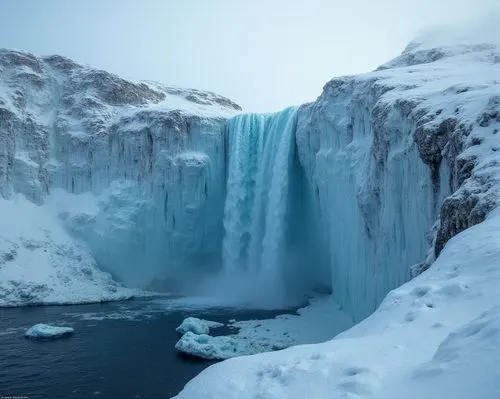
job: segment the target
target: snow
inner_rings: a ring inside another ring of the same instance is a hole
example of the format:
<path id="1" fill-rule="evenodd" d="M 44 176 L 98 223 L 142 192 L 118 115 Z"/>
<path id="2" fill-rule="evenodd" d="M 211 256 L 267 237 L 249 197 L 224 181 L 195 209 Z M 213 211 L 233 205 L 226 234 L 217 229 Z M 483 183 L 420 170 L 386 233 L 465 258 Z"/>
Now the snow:
<path id="1" fill-rule="evenodd" d="M 116 279 L 130 286 L 163 290 L 178 289 L 184 284 L 190 286 L 194 274 L 206 272 L 197 268 L 202 262 L 208 271 L 220 262 L 223 203 L 225 181 L 224 146 L 224 125 L 227 118 L 239 112 L 240 108 L 228 99 L 213 93 L 190 89 L 173 88 L 154 82 L 131 82 L 109 73 L 80 65 L 60 56 L 43 57 L 12 50 L 0 50 L 0 197 L 11 201 L 20 193 L 52 215 L 47 230 L 57 223 L 68 235 L 86 247 L 99 267 L 112 273 Z M 32 293 L 38 288 L 30 283 L 35 277 L 23 280 L 26 272 L 17 267 L 18 273 L 8 270 L 10 282 L 2 281 L 0 285 L 8 285 L 9 296 L 1 299 L 2 304 L 63 302 L 66 291 L 62 291 L 59 298 L 50 298 L 41 293 L 26 301 L 15 299 L 13 284 Z M 35 284 L 40 284 L 45 289 L 41 274 L 56 268 L 59 276 L 56 280 L 76 278 L 65 273 L 61 266 L 38 267 Z M 86 300 L 101 300 L 99 289 L 93 289 Z M 175 284 L 168 286 L 162 282 L 175 279 Z M 68 302 L 77 301 L 76 295 L 69 295 Z M 71 273 L 75 270 L 70 266 L 66 273 Z"/>
<path id="2" fill-rule="evenodd" d="M 233 357 L 253 354 L 283 349 L 293 345 L 322 342 L 334 336 L 352 326 L 352 320 L 345 312 L 341 311 L 331 296 L 313 298 L 306 307 L 298 309 L 296 314 L 282 314 L 272 319 L 258 320 L 247 320 L 241 321 L 229 320 L 227 326 L 238 330 L 236 333 L 224 336 L 208 336 L 208 328 L 203 321 L 200 329 L 198 319 L 190 320 L 186 327 L 195 326 L 199 331 L 182 329 L 194 333 L 182 336 L 176 345 L 176 349 L 182 352 L 208 359 L 227 359 Z"/>
<path id="3" fill-rule="evenodd" d="M 234 115 L 236 111 L 240 111 L 240 108 L 229 100 L 211 92 L 206 92 L 193 89 L 170 87 L 165 86 L 157 82 L 144 82 L 157 90 L 165 92 L 166 96 L 164 101 L 160 102 L 156 105 L 159 108 L 170 111 L 178 110 L 188 114 L 208 118 L 228 118 Z"/>
<path id="4" fill-rule="evenodd" d="M 182 321 L 181 325 L 176 328 L 176 331 L 182 334 L 189 332 L 191 332 L 198 335 L 203 334 L 208 334 L 210 329 L 215 328 L 223 327 L 225 325 L 218 322 L 196 318 L 197 317 L 187 317 Z"/>
<path id="5" fill-rule="evenodd" d="M 433 43 L 423 40 L 418 47 L 409 47 L 402 55 L 376 71 L 358 76 L 337 78 L 326 84 L 323 93 L 317 101 L 300 108 L 296 135 L 299 154 L 319 216 L 322 244 L 331 272 L 331 286 L 334 297 L 358 321 L 370 314 L 380 303 L 388 291 L 410 279 L 410 267 L 415 264 L 431 264 L 443 244 L 455 233 L 473 224 L 472 220 L 481 221 L 486 209 L 491 209 L 499 199 L 498 135 L 499 121 L 483 115 L 494 115 L 496 97 L 500 91 L 498 76 L 499 45 L 494 43 L 457 49 L 455 41 L 443 50 L 442 56 L 434 58 Z M 473 204 L 468 211 L 441 207 L 447 197 L 449 204 Z M 494 42 L 499 36 L 492 36 L 487 39 Z M 440 214 L 448 216 L 440 221 Z"/>
<path id="6" fill-rule="evenodd" d="M 94 259 L 86 247 L 75 240 L 65 231 L 56 215 L 41 206 L 33 204 L 20 194 L 10 200 L 0 199 L 0 218 L 2 225 L 0 232 L 0 306 L 13 306 L 41 304 L 62 304 L 96 302 L 127 299 L 137 295 L 142 295 L 140 291 L 125 288 L 113 280 L 109 274 L 99 270 Z"/>
<path id="7" fill-rule="evenodd" d="M 330 341 L 312 345 L 300 345 L 280 351 L 236 358 L 211 366 L 187 384 L 176 399 L 253 398 L 300 399 L 347 398 L 371 398 L 398 399 L 403 398 L 468 399 L 472 397 L 493 398 L 498 394 L 500 371 L 497 366 L 500 352 L 500 315 L 499 310 L 500 260 L 500 209 L 496 209 L 483 223 L 468 229 L 451 239 L 432 267 L 414 279 L 389 293 L 379 308 L 368 318 Z"/>
<path id="8" fill-rule="evenodd" d="M 252 354 L 260 352 L 258 349 L 252 347 L 245 342 L 230 336 L 217 336 L 215 337 L 204 334 L 196 334 L 188 330 L 175 345 L 175 349 L 181 352 L 205 359 L 227 359 L 232 357 Z"/>
<path id="9" fill-rule="evenodd" d="M 298 309 L 296 314 L 282 314 L 272 319 L 260 320 L 230 321 L 228 325 L 240 330 L 232 337 L 256 344 L 254 346 L 269 350 L 271 348 L 285 348 L 294 345 L 322 342 L 329 339 L 351 327 L 354 323 L 351 317 L 340 308 L 331 295 L 312 298 L 307 306 Z"/>
<path id="10" fill-rule="evenodd" d="M 74 329 L 70 327 L 61 327 L 44 324 L 36 324 L 30 328 L 26 331 L 25 336 L 29 338 L 46 339 L 54 339 L 73 334 Z"/>

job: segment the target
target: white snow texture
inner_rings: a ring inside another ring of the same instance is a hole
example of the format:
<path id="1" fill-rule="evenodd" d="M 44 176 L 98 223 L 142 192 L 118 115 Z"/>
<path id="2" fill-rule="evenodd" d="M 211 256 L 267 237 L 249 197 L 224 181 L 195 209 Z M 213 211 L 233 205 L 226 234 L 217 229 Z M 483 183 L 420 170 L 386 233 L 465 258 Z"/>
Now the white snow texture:
<path id="1" fill-rule="evenodd" d="M 29 338 L 44 339 L 53 339 L 58 338 L 72 334 L 74 331 L 74 329 L 70 327 L 63 327 L 55 326 L 44 324 L 36 324 L 30 328 L 26 331 L 25 336 Z"/>
<path id="2" fill-rule="evenodd" d="M 176 329 L 177 332 L 184 334 L 188 332 L 192 332 L 194 334 L 208 334 L 211 328 L 216 328 L 223 327 L 224 324 L 208 320 L 201 319 L 194 317 L 186 317 L 183 321 Z"/>

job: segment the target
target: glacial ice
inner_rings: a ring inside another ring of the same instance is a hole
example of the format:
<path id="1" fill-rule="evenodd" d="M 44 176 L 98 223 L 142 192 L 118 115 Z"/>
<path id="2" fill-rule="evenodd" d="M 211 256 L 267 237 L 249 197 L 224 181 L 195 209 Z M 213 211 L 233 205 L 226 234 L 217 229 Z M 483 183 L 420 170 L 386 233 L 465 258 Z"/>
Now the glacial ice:
<path id="1" fill-rule="evenodd" d="M 400 285 L 409 278 L 408 268 L 424 259 L 430 245 L 425 236 L 437 219 L 440 203 L 450 192 L 450 172 L 443 164 L 440 171 L 440 182 L 434 183 L 428 166 L 422 162 L 412 136 L 415 129 L 415 123 L 406 119 L 398 107 L 390 104 L 379 105 L 380 93 L 364 94 L 373 90 L 371 84 L 363 84 L 363 90 L 347 89 L 349 83 L 342 84 L 339 89 L 331 89 L 327 86 L 323 95 L 315 104 L 301 108 L 297 138 L 299 153 L 303 164 L 321 216 L 324 245 L 328 252 L 331 274 L 331 285 L 333 294 L 358 321 L 372 312 L 389 290 Z M 376 104 L 385 111 L 380 115 L 372 110 Z M 382 133 L 384 142 L 376 141 Z"/>
<path id="2" fill-rule="evenodd" d="M 186 317 L 182 322 L 176 329 L 176 331 L 182 334 L 189 332 L 191 332 L 198 335 L 203 334 L 208 334 L 210 329 L 215 328 L 223 327 L 225 325 L 218 322 L 196 318 L 197 317 Z"/>
<path id="3" fill-rule="evenodd" d="M 47 339 L 54 339 L 73 334 L 74 329 L 70 327 L 64 327 L 54 326 L 46 324 L 36 324 L 27 330 L 25 334 L 26 338 Z"/>

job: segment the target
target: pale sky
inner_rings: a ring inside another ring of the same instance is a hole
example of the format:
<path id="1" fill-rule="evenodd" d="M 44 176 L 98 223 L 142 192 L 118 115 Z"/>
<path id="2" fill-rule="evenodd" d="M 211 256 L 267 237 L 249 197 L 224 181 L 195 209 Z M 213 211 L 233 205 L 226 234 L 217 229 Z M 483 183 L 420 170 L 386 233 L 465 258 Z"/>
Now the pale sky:
<path id="1" fill-rule="evenodd" d="M 497 0 L 255 0 L 0 0 L 0 47 L 22 49 L 39 55 L 60 54 L 82 63 L 110 71 L 132 80 L 156 80 L 170 85 L 210 90 L 229 97 L 248 111 L 276 111 L 286 106 L 314 100 L 321 92 L 322 86 L 334 76 L 365 72 L 396 56 L 419 31 L 433 25 L 471 18 L 495 6 Z"/>

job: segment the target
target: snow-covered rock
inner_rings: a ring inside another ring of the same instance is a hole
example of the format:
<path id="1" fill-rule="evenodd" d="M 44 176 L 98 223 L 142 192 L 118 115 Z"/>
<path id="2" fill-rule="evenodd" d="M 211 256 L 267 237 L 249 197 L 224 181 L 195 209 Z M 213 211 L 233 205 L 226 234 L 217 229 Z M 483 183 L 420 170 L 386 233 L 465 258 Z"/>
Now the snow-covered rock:
<path id="1" fill-rule="evenodd" d="M 49 339 L 54 339 L 73 334 L 74 329 L 70 327 L 63 327 L 55 326 L 44 324 L 36 324 L 27 330 L 25 334 L 26 338 Z"/>
<path id="2" fill-rule="evenodd" d="M 237 321 L 233 319 L 228 321 L 228 326 L 239 331 L 229 335 L 213 337 L 208 335 L 209 328 L 205 324 L 203 319 L 200 327 L 199 319 L 192 320 L 187 319 L 182 323 L 187 326 L 178 332 L 182 332 L 189 328 L 192 334 L 182 337 L 178 342 L 176 347 L 179 351 L 204 358 L 226 359 L 239 356 L 284 349 L 293 345 L 322 342 L 352 326 L 352 318 L 346 313 L 341 311 L 331 296 L 324 296 L 312 299 L 306 307 L 298 309 L 296 314 L 281 314 L 272 319 L 264 319 Z M 197 337 L 193 334 L 203 334 L 203 337 Z"/>
<path id="3" fill-rule="evenodd" d="M 187 354 L 205 359 L 226 359 L 238 356 L 253 354 L 257 352 L 247 345 L 243 340 L 235 338 L 231 336 L 215 336 L 215 337 L 205 334 L 198 334 L 188 331 L 183 335 L 175 345 L 175 349 L 179 351 Z"/>
<path id="4" fill-rule="evenodd" d="M 57 265 L 59 278 L 73 280 L 73 269 L 88 270 L 87 263 L 98 264 L 128 285 L 141 286 L 168 276 L 174 281 L 180 270 L 203 274 L 220 259 L 225 183 L 225 120 L 241 109 L 229 100 L 215 94 L 198 90 L 171 88 L 154 82 L 133 83 L 106 72 L 77 64 L 61 56 L 39 57 L 13 50 L 0 50 L 0 197 L 6 200 L 14 200 L 20 194 L 44 209 L 39 212 L 57 213 L 65 228 L 88 247 L 81 259 L 90 259 L 89 250 L 94 260 L 77 265 L 78 261 L 70 257 L 75 267 L 67 273 Z M 10 241 L 0 241 L 7 252 L 3 259 L 13 266 L 8 279 L 0 278 L 0 290 L 11 292 L 15 285 L 19 290 L 33 290 L 25 276 L 28 272 L 17 261 L 13 251 L 23 247 L 22 238 L 9 236 L 14 218 L 0 226 L 0 238 L 5 231 Z M 55 219 L 43 227 L 50 235 Z M 9 303 L 10 298 L 0 295 L 3 304 Z M 44 268 L 38 268 L 38 274 L 42 275 Z M 0 273 L 4 273 L 5 266 L 0 266 Z M 16 212 L 23 218 L 20 207 Z"/>
<path id="5" fill-rule="evenodd" d="M 210 329 L 223 327 L 224 325 L 223 323 L 191 317 L 186 317 L 182 322 L 176 329 L 176 331 L 182 334 L 189 332 L 196 334 L 209 334 Z"/>

